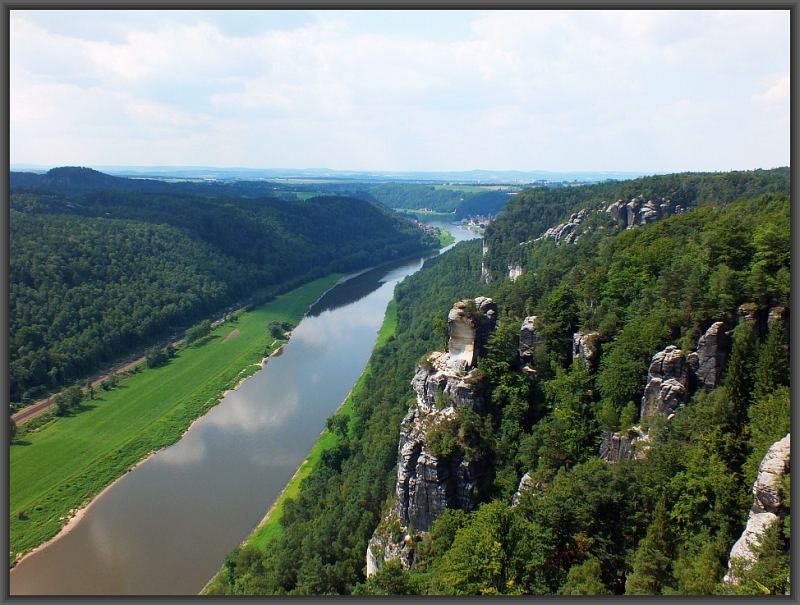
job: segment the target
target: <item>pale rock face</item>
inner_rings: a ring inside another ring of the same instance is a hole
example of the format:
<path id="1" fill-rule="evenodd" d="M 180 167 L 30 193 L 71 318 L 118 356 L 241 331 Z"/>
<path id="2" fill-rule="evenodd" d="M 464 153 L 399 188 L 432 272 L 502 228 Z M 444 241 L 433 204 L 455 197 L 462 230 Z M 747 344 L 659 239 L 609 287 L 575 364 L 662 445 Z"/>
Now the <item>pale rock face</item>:
<path id="1" fill-rule="evenodd" d="M 640 459 L 644 457 L 644 452 L 646 448 L 647 435 L 641 432 L 640 427 L 634 427 L 626 431 L 620 432 L 604 432 L 599 451 L 599 457 L 604 460 L 611 463 L 616 463 L 622 460 L 635 459 Z"/>
<path id="2" fill-rule="evenodd" d="M 688 365 L 681 350 L 673 344 L 654 356 L 649 369 L 646 387 L 641 403 L 641 415 L 643 419 L 652 417 L 654 413 L 659 412 L 669 418 L 682 408 L 687 393 L 689 373 Z"/>
<path id="3" fill-rule="evenodd" d="M 642 225 L 651 224 L 660 220 L 662 216 L 660 204 L 653 200 L 650 200 L 640 208 L 638 215 L 638 224 Z"/>
<path id="4" fill-rule="evenodd" d="M 628 229 L 631 229 L 638 225 L 644 225 L 651 224 L 665 218 L 684 211 L 680 205 L 674 205 L 671 200 L 656 200 L 652 199 L 645 203 L 642 197 L 634 197 L 627 204 L 621 199 L 606 208 L 606 212 L 610 214 L 615 221 L 624 220 Z"/>
<path id="5" fill-rule="evenodd" d="M 520 335 L 519 354 L 522 359 L 528 361 L 533 358 L 533 352 L 535 348 L 546 342 L 539 332 L 542 328 L 538 324 L 538 316 L 530 316 L 524 318 L 520 331 Z"/>
<path id="6" fill-rule="evenodd" d="M 634 198 L 627 204 L 626 208 L 627 212 L 626 219 L 628 229 L 632 229 L 636 225 L 638 212 L 642 202 L 641 198 Z"/>
<path id="7" fill-rule="evenodd" d="M 456 419 L 458 407 L 468 407 L 480 413 L 484 409 L 483 388 L 475 365 L 478 357 L 485 354 L 485 343 L 494 329 L 497 317 L 497 306 L 491 298 L 479 297 L 473 302 L 483 318 L 478 322 L 466 311 L 469 301 L 458 301 L 448 315 L 450 336 L 448 353 L 434 352 L 427 357 L 428 364 L 419 366 L 411 384 L 416 394 L 416 402 L 401 423 L 398 447 L 398 464 L 395 503 L 374 534 L 367 552 L 368 573 L 375 573 L 384 561 L 396 558 L 407 568 L 413 558 L 413 545 L 407 531 L 412 524 L 416 531 L 426 532 L 447 508 L 459 508 L 468 512 L 474 508 L 473 491 L 489 478 L 490 468 L 481 460 L 467 461 L 461 448 L 441 459 L 434 455 L 427 441 L 428 432 L 437 425 Z M 403 535 L 399 541 L 391 538 L 384 528 L 397 522 Z"/>
<path id="8" fill-rule="evenodd" d="M 581 237 L 573 230 L 580 225 L 588 215 L 589 209 L 583 209 L 577 213 L 573 213 L 568 221 L 557 225 L 548 229 L 544 234 L 532 241 L 538 241 L 543 239 L 550 238 L 554 240 L 557 246 L 562 242 L 570 243 L 574 243 Z"/>
<path id="9" fill-rule="evenodd" d="M 724 322 L 717 322 L 711 325 L 702 337 L 697 341 L 697 350 L 687 357 L 688 364 L 696 376 L 700 387 L 708 391 L 720 385 L 726 364 L 730 343 L 730 336 L 724 329 Z"/>
<path id="10" fill-rule="evenodd" d="M 533 480 L 529 472 L 526 472 L 521 479 L 518 486 L 518 489 L 515 493 L 512 499 L 512 507 L 516 507 L 519 503 L 523 493 L 532 489 L 533 487 Z"/>
<path id="11" fill-rule="evenodd" d="M 512 280 L 510 281 L 515 281 L 521 276 L 523 272 L 521 267 L 517 262 L 513 262 L 508 264 L 508 277 Z"/>
<path id="12" fill-rule="evenodd" d="M 578 332 L 573 335 L 573 361 L 580 358 L 590 366 L 595 366 L 599 358 L 600 352 L 600 334 L 597 332 L 582 333 Z"/>
<path id="13" fill-rule="evenodd" d="M 755 562 L 756 558 L 754 551 L 757 546 L 760 536 L 764 534 L 771 524 L 778 520 L 777 514 L 767 513 L 754 514 L 751 512 L 746 526 L 742 535 L 732 548 L 730 554 L 730 559 L 744 559 L 746 567 L 749 567 Z M 730 568 L 722 580 L 729 584 L 738 584 L 738 579 Z"/>
<path id="14" fill-rule="evenodd" d="M 753 513 L 767 512 L 779 514 L 783 505 L 783 495 L 780 488 L 783 475 L 790 471 L 790 436 L 788 435 L 773 445 L 762 460 L 757 478 L 753 486 L 754 500 Z"/>
<path id="15" fill-rule="evenodd" d="M 481 266 L 481 282 L 487 284 L 491 282 L 491 276 L 487 266 L 483 260 Z M 488 251 L 488 246 L 484 237 L 482 244 L 482 256 L 485 257 Z"/>
<path id="16" fill-rule="evenodd" d="M 783 504 L 783 495 L 780 488 L 783 476 L 790 471 L 790 433 L 774 444 L 763 458 L 759 468 L 759 472 L 753 486 L 754 502 L 744 531 L 732 548 L 730 554 L 729 569 L 723 582 L 736 585 L 739 581 L 731 568 L 731 561 L 736 558 L 743 560 L 745 568 L 749 568 L 756 560 L 755 551 L 761 537 L 772 524 L 785 516 L 787 512 Z"/>
<path id="17" fill-rule="evenodd" d="M 610 204 L 606 210 L 606 212 L 611 214 L 612 218 L 616 221 L 623 219 L 627 220 L 627 212 L 626 205 L 624 201 L 620 199 L 612 204 Z"/>

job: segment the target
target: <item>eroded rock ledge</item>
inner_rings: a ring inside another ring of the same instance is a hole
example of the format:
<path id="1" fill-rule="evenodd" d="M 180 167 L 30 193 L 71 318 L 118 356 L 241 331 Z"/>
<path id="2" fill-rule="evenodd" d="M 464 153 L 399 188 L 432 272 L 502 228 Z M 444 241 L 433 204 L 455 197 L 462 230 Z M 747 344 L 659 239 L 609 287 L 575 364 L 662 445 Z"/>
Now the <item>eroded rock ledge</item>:
<path id="1" fill-rule="evenodd" d="M 422 360 L 411 383 L 417 398 L 401 424 L 398 448 L 398 466 L 395 501 L 374 533 L 367 550 L 367 576 L 375 573 L 386 560 L 398 559 L 406 569 L 413 561 L 413 534 L 427 531 L 447 508 L 474 509 L 474 491 L 490 480 L 491 469 L 484 461 L 466 455 L 463 444 L 458 441 L 448 452 L 437 451 L 436 434 L 443 431 L 457 432 L 458 409 L 469 409 L 480 414 L 484 412 L 483 384 L 476 367 L 478 357 L 486 355 L 485 344 L 495 327 L 497 316 L 497 305 L 490 298 L 481 297 L 457 302 L 448 314 L 449 344 L 447 352 L 433 352 Z"/>
<path id="2" fill-rule="evenodd" d="M 747 524 L 741 536 L 730 550 L 729 570 L 723 579 L 726 584 L 736 585 L 739 581 L 734 572 L 732 565 L 735 559 L 740 560 L 746 570 L 756 562 L 755 551 L 761 537 L 774 522 L 781 521 L 789 513 L 788 507 L 784 506 L 782 487 L 784 475 L 790 472 L 790 433 L 772 446 L 762 460 L 757 477 L 753 485 L 754 503 L 749 515 Z"/>

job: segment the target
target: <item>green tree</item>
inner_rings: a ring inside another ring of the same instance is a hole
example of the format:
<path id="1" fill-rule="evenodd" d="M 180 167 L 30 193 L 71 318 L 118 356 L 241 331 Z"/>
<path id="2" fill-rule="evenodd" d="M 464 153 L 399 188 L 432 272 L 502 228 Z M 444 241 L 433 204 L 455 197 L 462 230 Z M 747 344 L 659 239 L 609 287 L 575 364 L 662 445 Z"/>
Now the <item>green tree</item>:
<path id="1" fill-rule="evenodd" d="M 785 330 L 783 320 L 779 318 L 774 320 L 765 343 L 760 347 L 755 374 L 755 385 L 753 391 L 753 399 L 761 399 L 776 388 L 780 386 L 788 386 L 790 374 L 788 347 L 785 343 Z"/>
<path id="2" fill-rule="evenodd" d="M 572 343 L 572 337 L 578 326 L 579 316 L 578 296 L 569 284 L 564 283 L 556 287 L 550 294 L 543 318 L 545 326 L 543 330 L 549 349 L 555 353 L 563 364 L 570 358 Z"/>
<path id="3" fill-rule="evenodd" d="M 493 502 L 481 506 L 467 525 L 457 532 L 451 549 L 445 554 L 439 567 L 436 572 L 438 581 L 446 594 L 502 594 L 506 589 L 507 555 L 504 548 L 508 522 L 508 506 L 499 502 Z"/>
<path id="4" fill-rule="evenodd" d="M 646 536 L 636 548 L 633 561 L 633 572 L 627 577 L 625 594 L 632 595 L 659 595 L 668 584 L 670 579 L 670 564 L 671 558 L 667 550 L 667 541 L 668 541 L 665 506 L 663 499 L 658 505 L 655 511 L 653 520 L 648 528 Z"/>
<path id="5" fill-rule="evenodd" d="M 433 329 L 434 335 L 440 339 L 442 350 L 446 350 L 448 345 L 449 337 L 449 327 L 444 312 L 438 312 L 433 319 Z"/>
<path id="6" fill-rule="evenodd" d="M 390 560 L 383 565 L 375 574 L 368 578 L 365 583 L 357 585 L 352 594 L 355 595 L 409 595 L 418 594 L 417 590 L 408 571 L 403 568 L 399 561 L 395 560 Z"/>
<path id="7" fill-rule="evenodd" d="M 733 332 L 731 356 L 726 372 L 724 383 L 727 388 L 730 397 L 743 415 L 751 403 L 751 391 L 753 387 L 754 370 L 758 359 L 758 343 L 755 323 L 750 321 L 743 321 L 738 324 Z"/>
<path id="8" fill-rule="evenodd" d="M 561 595 L 608 595 L 613 594 L 602 581 L 602 575 L 600 563 L 596 558 L 589 558 L 583 564 L 575 565 L 570 569 L 566 582 L 559 592 Z"/>

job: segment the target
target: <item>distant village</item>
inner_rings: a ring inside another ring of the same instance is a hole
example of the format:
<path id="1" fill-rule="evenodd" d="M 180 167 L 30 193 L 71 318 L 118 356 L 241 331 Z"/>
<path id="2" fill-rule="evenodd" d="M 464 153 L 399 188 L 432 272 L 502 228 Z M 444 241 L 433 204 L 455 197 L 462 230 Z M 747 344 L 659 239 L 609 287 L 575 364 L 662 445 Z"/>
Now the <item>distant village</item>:
<path id="1" fill-rule="evenodd" d="M 491 216 L 478 215 L 476 216 L 470 216 L 461 220 L 461 225 L 472 228 L 473 227 L 481 229 L 488 227 L 491 222 L 492 218 Z"/>
<path id="2" fill-rule="evenodd" d="M 480 231 L 488 227 L 491 222 L 492 218 L 491 216 L 479 215 L 461 219 L 458 223 L 457 221 L 452 224 Z M 419 220 L 412 216 L 407 217 L 425 232 L 436 235 L 440 235 L 440 229 Z"/>

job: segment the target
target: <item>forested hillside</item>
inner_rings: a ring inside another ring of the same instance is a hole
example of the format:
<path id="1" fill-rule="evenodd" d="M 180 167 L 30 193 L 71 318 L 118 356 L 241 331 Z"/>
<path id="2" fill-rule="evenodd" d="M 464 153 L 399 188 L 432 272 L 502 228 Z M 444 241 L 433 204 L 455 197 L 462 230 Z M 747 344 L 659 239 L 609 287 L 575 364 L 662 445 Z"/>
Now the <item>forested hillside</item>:
<path id="1" fill-rule="evenodd" d="M 504 212 L 487 231 L 486 237 L 489 249 L 485 262 L 492 273 L 502 274 L 506 272 L 506 263 L 517 261 L 523 255 L 519 244 L 539 237 L 550 227 L 583 209 L 604 209 L 620 198 L 626 202 L 640 195 L 645 201 L 655 199 L 661 201 L 670 200 L 674 206 L 680 205 L 686 209 L 704 205 L 729 202 L 741 197 L 753 197 L 763 193 L 780 192 L 789 193 L 790 175 L 788 167 L 779 169 L 723 173 L 686 173 L 642 178 L 623 182 L 613 182 L 577 187 L 552 189 L 544 188 L 527 189 L 510 199 Z"/>
<path id="2" fill-rule="evenodd" d="M 357 396 L 354 415 L 332 421 L 340 440 L 312 473 L 282 519 L 284 531 L 263 550 L 236 548 L 226 560 L 226 583 L 214 591 L 235 594 L 783 594 L 788 587 L 789 473 L 773 490 L 782 497 L 780 516 L 755 548 L 755 562 L 737 570 L 738 583 L 723 583 L 732 547 L 742 534 L 753 502 L 752 486 L 766 451 L 790 431 L 788 312 L 790 305 L 790 210 L 788 169 L 714 175 L 676 175 L 586 187 L 521 192 L 486 232 L 486 256 L 475 242 L 461 244 L 397 287 L 399 324 L 394 338 L 373 353 L 367 385 Z M 500 318 L 475 375 L 487 408 L 478 414 L 463 410 L 424 437 L 432 459 L 456 456 L 490 461 L 487 487 L 476 492 L 469 510 L 448 509 L 425 531 L 398 525 L 389 529 L 409 558 L 388 560 L 367 580 L 365 552 L 380 519 L 394 506 L 400 422 L 416 401 L 409 382 L 432 350 L 444 350 L 447 332 L 446 314 L 456 301 L 481 295 L 494 299 Z M 639 416 L 653 356 L 666 351 L 688 358 L 714 324 L 730 333 L 729 359 L 718 381 L 686 392 L 676 414 Z M 635 197 L 671 200 L 670 211 L 651 224 L 626 224 L 606 209 L 617 200 Z M 645 437 L 636 455 L 613 462 L 600 459 L 600 443 L 634 430 Z M 587 210 L 569 243 L 542 234 L 583 208 Z M 573 351 L 576 335 L 595 335 L 598 351 L 590 364 Z M 535 317 L 535 342 L 521 359 L 522 319 Z M 515 281 L 505 276 L 511 263 L 516 264 Z"/>
<path id="3" fill-rule="evenodd" d="M 456 218 L 460 219 L 473 215 L 495 215 L 502 210 L 510 196 L 504 191 L 460 191 L 453 189 L 436 188 L 432 185 L 390 183 L 373 186 L 369 189 L 369 193 L 379 202 L 391 208 L 414 210 L 427 209 L 439 212 L 455 213 Z"/>
<path id="4" fill-rule="evenodd" d="M 410 223 L 377 204 L 358 199 L 328 196 L 301 201 L 283 201 L 272 198 L 245 199 L 114 190 L 91 191 L 70 196 L 61 191 L 41 190 L 12 192 L 10 220 L 10 347 L 11 402 L 25 401 L 86 374 L 101 364 L 165 336 L 258 291 L 272 294 L 333 272 L 348 272 L 436 247 L 437 242 Z"/>

